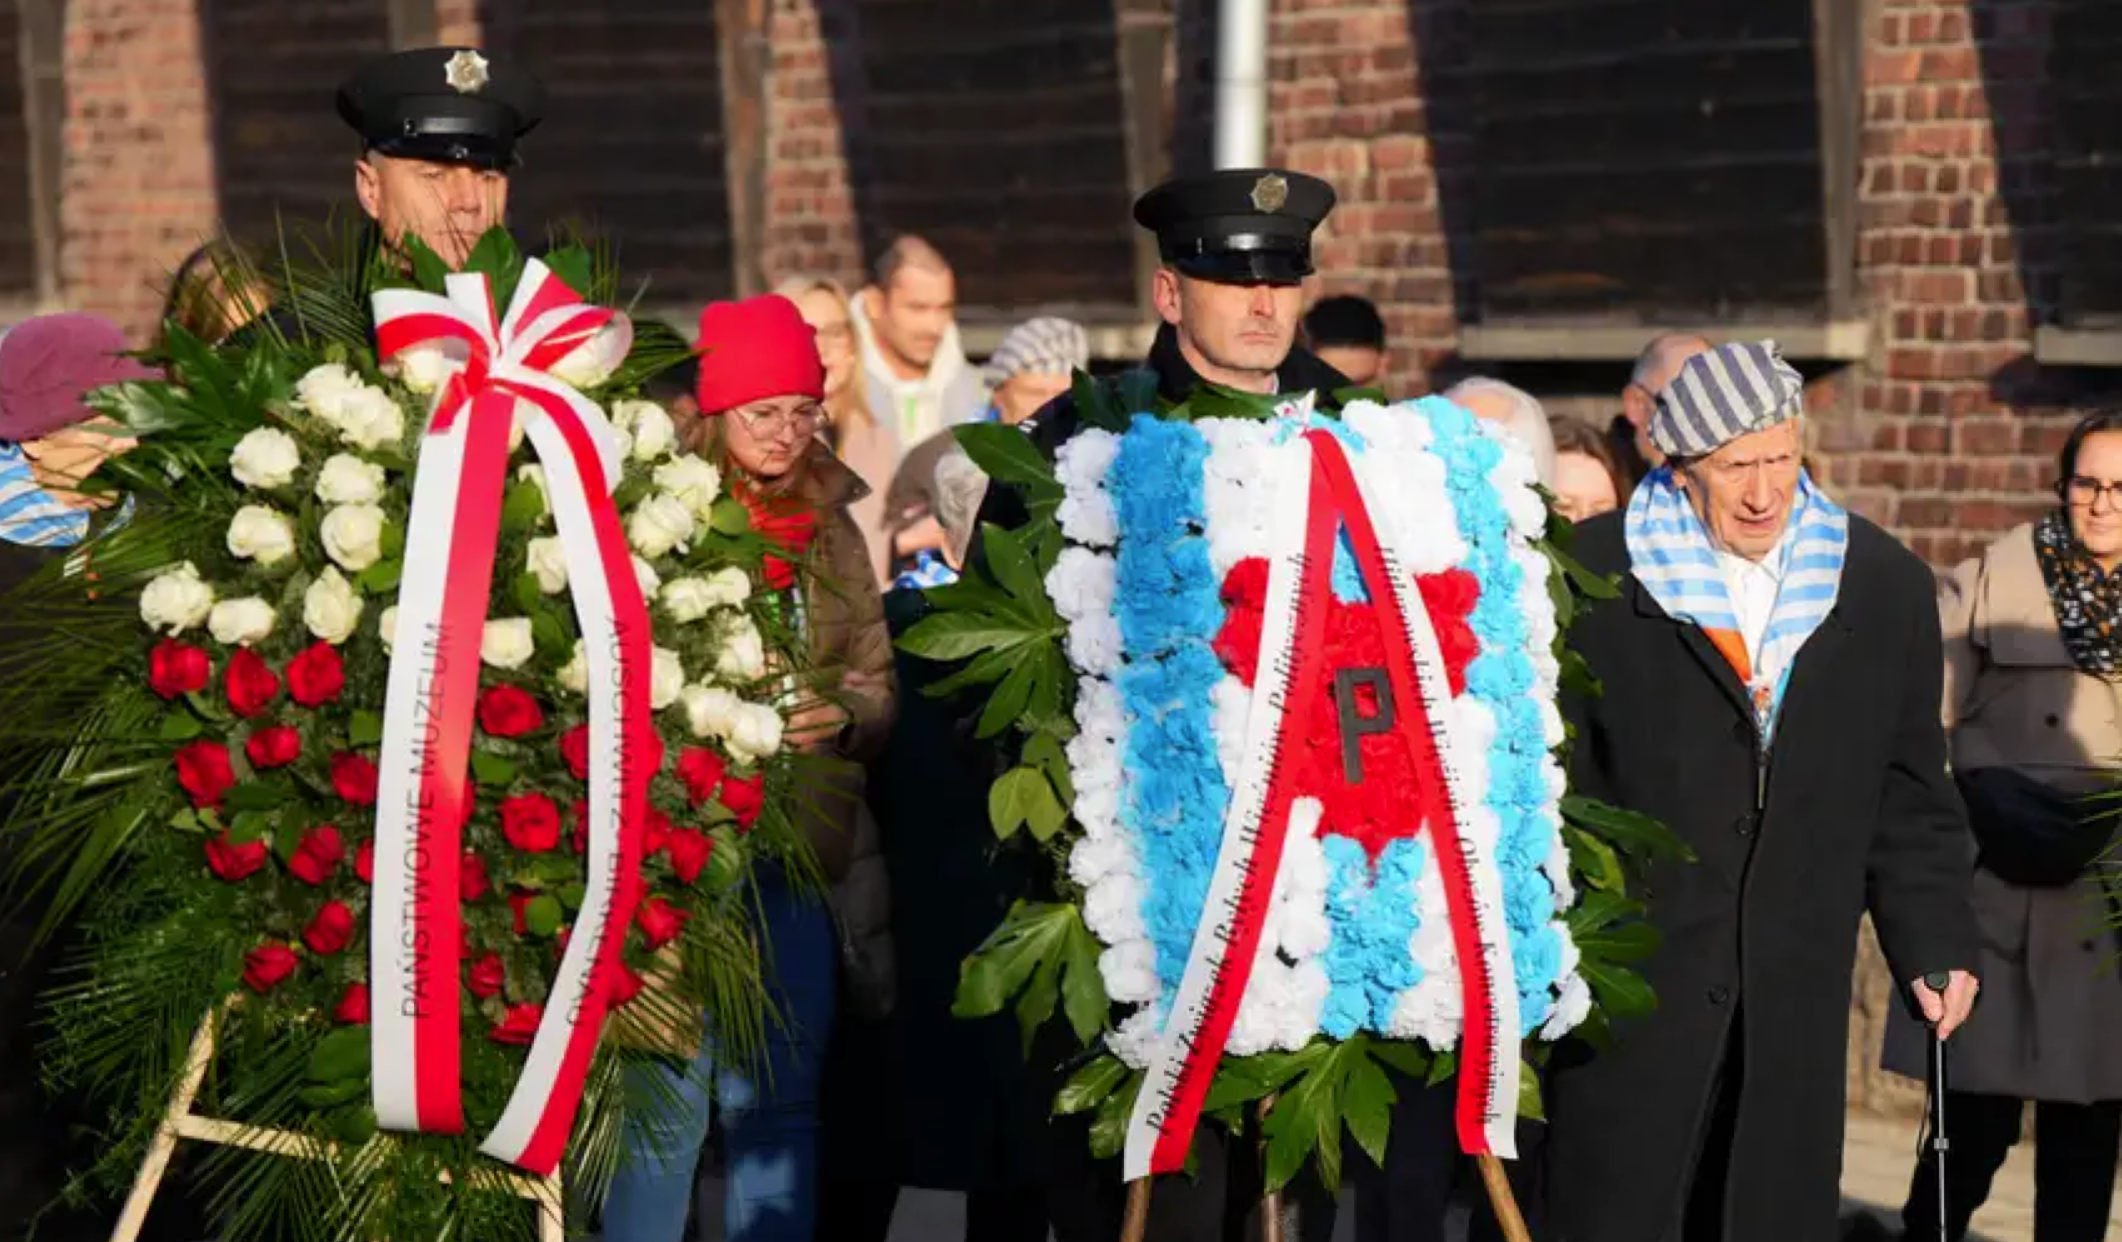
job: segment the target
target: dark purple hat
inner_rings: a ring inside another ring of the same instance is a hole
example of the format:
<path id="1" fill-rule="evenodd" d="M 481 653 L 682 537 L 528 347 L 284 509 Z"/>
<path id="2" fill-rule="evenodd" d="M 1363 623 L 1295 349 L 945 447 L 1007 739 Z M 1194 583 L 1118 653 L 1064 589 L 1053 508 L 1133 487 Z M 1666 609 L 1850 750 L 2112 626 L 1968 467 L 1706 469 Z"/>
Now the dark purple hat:
<path id="1" fill-rule="evenodd" d="M 93 389 L 125 381 L 159 379 L 161 374 L 122 355 L 128 346 L 120 329 L 101 317 L 80 313 L 59 313 L 32 318 L 8 330 L 0 341 L 0 441 L 16 442 L 33 441 L 98 416 L 82 400 Z"/>

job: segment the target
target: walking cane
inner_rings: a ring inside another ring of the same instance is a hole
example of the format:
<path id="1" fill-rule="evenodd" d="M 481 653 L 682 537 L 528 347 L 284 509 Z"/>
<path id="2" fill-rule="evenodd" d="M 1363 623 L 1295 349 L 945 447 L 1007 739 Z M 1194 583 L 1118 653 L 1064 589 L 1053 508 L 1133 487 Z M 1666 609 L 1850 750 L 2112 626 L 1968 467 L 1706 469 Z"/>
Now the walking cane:
<path id="1" fill-rule="evenodd" d="M 1945 1095 L 1947 1088 L 1947 1041 L 1939 1035 L 1935 1024 L 1930 1024 L 1931 1033 L 1928 1082 L 1930 1136 L 1927 1146 L 1931 1155 L 1936 1183 L 1938 1235 L 1939 1242 L 1950 1242 L 1945 1165 L 1950 1143 L 1946 1134 Z M 1950 974 L 1939 972 L 1925 975 L 1924 983 L 1942 998 L 1950 980 Z"/>

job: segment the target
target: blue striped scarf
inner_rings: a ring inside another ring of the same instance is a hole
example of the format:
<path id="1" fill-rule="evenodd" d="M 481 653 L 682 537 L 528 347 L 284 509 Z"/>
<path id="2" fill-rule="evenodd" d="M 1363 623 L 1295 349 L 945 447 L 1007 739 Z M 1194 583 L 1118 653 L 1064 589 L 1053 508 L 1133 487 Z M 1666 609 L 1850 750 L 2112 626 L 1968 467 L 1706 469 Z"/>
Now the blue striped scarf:
<path id="1" fill-rule="evenodd" d="M 89 531 L 90 517 L 85 510 L 74 509 L 57 501 L 37 482 L 30 463 L 18 445 L 0 442 L 0 541 L 30 547 L 71 547 L 83 541 Z"/>
<path id="2" fill-rule="evenodd" d="M 1848 545 L 1848 516 L 1801 473 L 1787 535 L 1771 555 L 1781 558 L 1777 595 L 1754 668 L 1737 670 L 1748 684 L 1764 739 L 1770 736 L 1797 654 L 1835 605 Z M 1627 511 L 1624 530 L 1632 573 L 1670 617 L 1697 625 L 1715 640 L 1721 634 L 1744 650 L 1739 621 L 1707 530 L 1674 480 L 1671 466 L 1660 466 L 1637 487 Z"/>

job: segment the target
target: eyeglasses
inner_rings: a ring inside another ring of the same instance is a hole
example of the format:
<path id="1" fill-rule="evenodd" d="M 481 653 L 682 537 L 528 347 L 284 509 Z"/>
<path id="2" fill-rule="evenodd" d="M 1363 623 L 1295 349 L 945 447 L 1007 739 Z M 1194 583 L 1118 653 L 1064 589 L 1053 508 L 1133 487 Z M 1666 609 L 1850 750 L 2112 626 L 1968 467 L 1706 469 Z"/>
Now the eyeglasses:
<path id="1" fill-rule="evenodd" d="M 802 439 L 816 433 L 822 419 L 820 408 L 813 403 L 792 411 L 753 412 L 741 409 L 735 412 L 749 433 L 760 438 L 774 438 L 791 433 Z"/>
<path id="2" fill-rule="evenodd" d="M 2064 483 L 2060 489 L 2072 506 L 2090 509 L 2097 507 L 2101 499 L 2107 499 L 2110 508 L 2122 508 L 2122 481 L 2105 481 L 2082 476 L 2073 476 Z"/>

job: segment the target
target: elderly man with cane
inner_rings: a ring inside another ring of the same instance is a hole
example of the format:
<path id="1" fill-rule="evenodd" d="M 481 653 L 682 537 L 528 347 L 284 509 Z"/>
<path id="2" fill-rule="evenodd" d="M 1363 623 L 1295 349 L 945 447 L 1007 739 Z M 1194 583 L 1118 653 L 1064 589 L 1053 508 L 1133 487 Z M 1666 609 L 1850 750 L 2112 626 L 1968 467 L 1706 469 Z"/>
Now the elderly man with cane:
<path id="1" fill-rule="evenodd" d="M 1558 1048 L 1547 1085 L 1549 1126 L 1536 1179 L 1548 1242 L 1772 1242 L 1836 1236 L 1849 989 L 1860 916 L 1870 912 L 1894 975 L 1941 1039 L 1950 1037 L 1974 1004 L 1977 948 L 1968 895 L 1970 868 L 1964 812 L 1947 775 L 1940 719 L 1941 643 L 1931 571 L 1880 529 L 1831 502 L 1802 469 L 1802 380 L 1768 342 L 1730 344 L 1690 357 L 1659 396 L 1648 434 L 1668 460 L 1645 479 L 1626 510 L 1578 527 L 1577 552 L 1592 569 L 1625 577 L 1618 598 L 1595 605 L 1572 633 L 1602 690 L 1574 705 L 1576 789 L 1662 820 L 1691 844 L 1696 861 L 1653 864 L 1638 894 L 1664 941 L 1644 971 L 1660 1002 L 1653 1017 L 1617 1028 L 1612 1046 Z"/>

